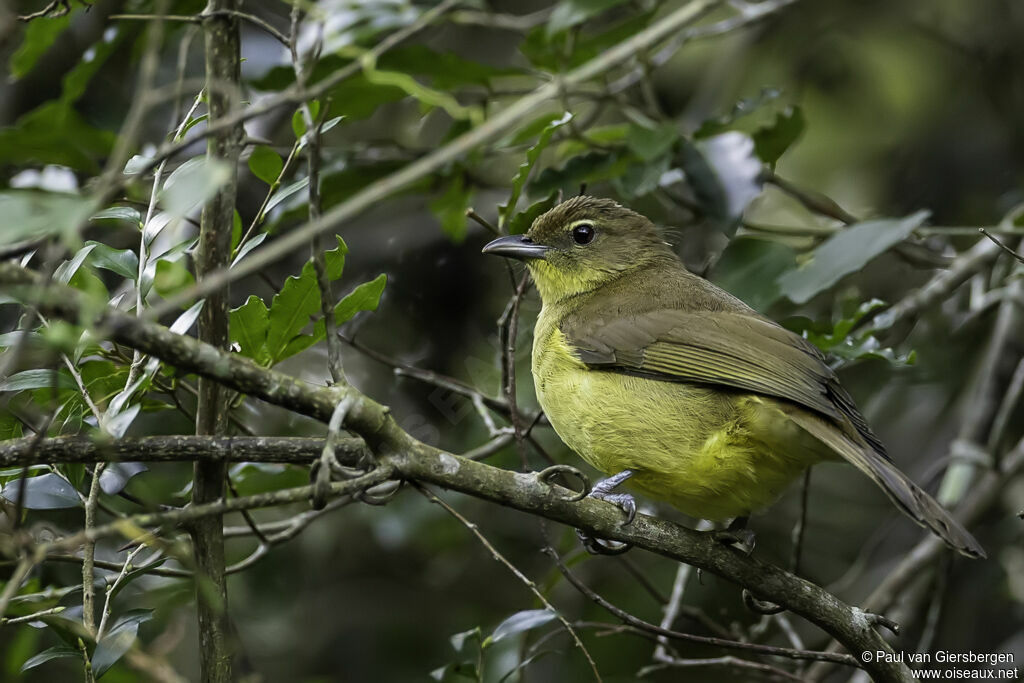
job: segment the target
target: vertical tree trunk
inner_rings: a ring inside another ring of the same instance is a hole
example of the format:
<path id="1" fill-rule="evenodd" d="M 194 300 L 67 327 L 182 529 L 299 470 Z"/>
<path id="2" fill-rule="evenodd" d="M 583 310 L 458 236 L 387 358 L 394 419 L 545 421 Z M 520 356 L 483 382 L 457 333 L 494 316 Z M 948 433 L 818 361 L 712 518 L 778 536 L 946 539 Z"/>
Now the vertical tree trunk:
<path id="1" fill-rule="evenodd" d="M 227 683 L 232 680 L 232 655 L 229 638 L 222 516 L 214 516 L 196 522 L 192 530 L 198 573 L 196 580 L 201 680 L 207 683 Z M 208 140 L 207 157 L 208 161 L 220 160 L 230 167 L 230 178 L 202 210 L 199 245 L 196 254 L 197 278 L 229 264 L 237 182 L 236 171 L 243 131 L 239 126 L 212 137 Z M 229 113 L 240 78 L 240 51 L 237 19 L 220 13 L 204 22 L 205 44 L 206 92 L 210 124 Z M 224 435 L 227 422 L 228 395 L 225 389 L 215 382 L 199 378 L 196 433 L 200 435 Z M 226 285 L 207 297 L 199 318 L 199 339 L 227 349 L 229 291 Z M 198 504 L 221 499 L 225 493 L 226 463 L 211 461 L 196 461 L 194 471 L 193 502 Z M 237 0 L 209 0 L 206 13 L 237 10 Z"/>

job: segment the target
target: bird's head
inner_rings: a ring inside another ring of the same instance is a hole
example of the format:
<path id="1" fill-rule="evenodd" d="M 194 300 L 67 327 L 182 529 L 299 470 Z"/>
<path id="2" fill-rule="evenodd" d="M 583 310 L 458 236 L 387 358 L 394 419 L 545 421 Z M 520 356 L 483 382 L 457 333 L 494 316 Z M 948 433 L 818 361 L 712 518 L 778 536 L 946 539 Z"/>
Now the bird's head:
<path id="1" fill-rule="evenodd" d="M 544 303 L 551 303 L 596 289 L 629 271 L 648 266 L 660 260 L 676 258 L 649 219 L 611 200 L 586 196 L 577 196 L 556 206 L 536 219 L 527 233 L 499 238 L 486 245 L 482 252 L 525 261 Z"/>

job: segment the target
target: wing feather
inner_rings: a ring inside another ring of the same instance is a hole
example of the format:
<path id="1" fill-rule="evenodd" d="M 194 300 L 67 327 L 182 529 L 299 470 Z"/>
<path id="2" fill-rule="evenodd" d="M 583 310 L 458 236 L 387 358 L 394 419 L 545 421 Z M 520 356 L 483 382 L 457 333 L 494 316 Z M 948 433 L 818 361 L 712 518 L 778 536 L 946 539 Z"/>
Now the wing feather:
<path id="1" fill-rule="evenodd" d="M 663 380 L 708 384 L 785 399 L 838 422 L 850 424 L 874 450 L 884 456 L 884 446 L 872 432 L 820 352 L 803 338 L 753 313 L 726 311 L 692 311 L 672 309 L 655 309 L 632 315 L 567 317 L 560 327 L 582 362 L 594 368 L 642 375 Z"/>

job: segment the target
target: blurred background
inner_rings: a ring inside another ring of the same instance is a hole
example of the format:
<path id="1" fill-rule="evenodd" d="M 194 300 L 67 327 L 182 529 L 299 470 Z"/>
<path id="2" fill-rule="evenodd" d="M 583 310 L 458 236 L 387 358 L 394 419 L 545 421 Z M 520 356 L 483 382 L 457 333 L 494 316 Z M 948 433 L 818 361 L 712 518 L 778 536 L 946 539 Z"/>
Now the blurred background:
<path id="1" fill-rule="evenodd" d="M 569 110 L 573 122 L 554 127 L 526 181 L 518 208 L 542 207 L 557 191 L 614 197 L 661 224 L 688 265 L 788 327 L 824 337 L 840 331 L 834 357 L 842 379 L 900 467 L 931 492 L 937 491 L 968 421 L 991 423 L 1023 350 L 1021 330 L 1012 258 L 992 259 L 943 303 L 866 339 L 836 327 L 874 300 L 897 303 L 978 241 L 979 226 L 1018 246 L 1017 217 L 1024 195 L 1024 4 L 1011 0 L 952 1 L 806 0 L 767 10 L 762 18 L 723 27 L 720 22 L 744 15 L 728 5 L 714 7 L 696 26 L 717 28 L 660 57 L 656 45 L 639 61 L 569 91 L 507 137 L 378 204 L 338 230 L 349 247 L 341 292 L 384 273 L 388 279 L 377 311 L 356 316 L 342 331 L 373 356 L 347 344 L 343 364 L 353 385 L 383 403 L 415 437 L 458 453 L 487 441 L 489 431 L 469 399 L 395 372 L 395 364 L 432 370 L 500 395 L 498 321 L 513 291 L 507 264 L 479 253 L 492 234 L 464 216 L 468 207 L 495 224 L 520 166 L 547 124 Z M 460 661 L 477 662 L 471 639 L 454 648 L 451 636 L 479 628 L 484 637 L 511 614 L 540 607 L 533 595 L 448 514 L 410 490 L 383 507 L 354 505 L 326 516 L 229 581 L 230 613 L 240 646 L 239 675 L 263 681 L 425 681 L 433 670 L 453 681 Z M 145 22 L 110 18 L 114 14 L 151 14 L 154 3 L 97 1 L 62 18 L 15 21 L 46 3 L 16 2 L 0 10 L 0 53 L 9 73 L 0 86 L 0 180 L 5 186 L 88 191 L 133 101 Z M 674 2 L 492 1 L 462 5 L 379 60 L 379 68 L 402 72 L 490 116 L 550 78 L 622 41 L 681 5 Z M 975 532 L 990 554 L 984 563 L 948 557 L 914 583 L 889 615 L 904 624 L 899 649 L 1024 653 L 1024 552 L 1017 512 L 1024 507 L 1024 480 L 1010 481 Z M 870 481 L 848 466 L 823 464 L 812 473 L 800 573 L 857 605 L 923 536 Z M 324 209 L 468 129 L 450 112 L 357 76 L 332 91 L 329 115 L 345 117 L 322 136 Z M 440 491 L 573 620 L 618 622 L 566 584 L 540 549 L 547 543 L 537 518 Z M 354 52 L 417 20 L 430 3 L 325 0 L 308 4 L 301 45 L 324 42 L 314 80 L 352 60 Z M 157 610 L 139 633 L 145 648 L 188 680 L 197 679 L 195 618 L 190 583 L 146 576 L 120 594 L 124 605 Z M 853 271 L 802 296 L 779 284 L 846 220 L 895 220 L 929 211 L 900 249 L 869 251 Z M 556 622 L 494 644 L 483 653 L 480 680 L 587 680 L 587 663 Z M 612 603 L 657 624 L 677 568 L 667 560 L 634 550 L 623 557 L 577 558 L 573 569 Z M 783 627 L 744 608 L 738 588 L 708 575 L 690 577 L 685 600 L 728 632 L 789 645 Z M 256 103 L 294 82 L 289 54 L 266 30 L 243 25 L 245 100 Z M 651 662 L 652 640 L 588 628 L 583 637 L 606 681 L 633 680 Z M 62 680 L 80 676 L 80 665 L 65 659 L 19 674 L 27 656 L 53 644 L 46 629 L 5 629 L 0 648 L 6 680 Z M 801 497 L 799 485 L 753 521 L 759 557 L 787 566 Z M 202 41 L 190 23 L 167 23 L 157 82 L 202 78 Z M 236 409 L 240 421 L 260 434 L 323 436 L 322 425 L 248 399 Z M 153 465 L 126 488 L 142 502 L 183 502 L 191 466 Z M 522 303 L 516 354 L 518 404 L 529 415 L 537 409 L 529 371 L 530 342 L 540 300 L 530 291 Z M 304 483 L 308 474 L 298 467 L 239 465 L 231 473 L 241 495 Z M 309 258 L 305 250 L 231 286 L 235 306 L 254 294 L 266 300 Z M 285 158 L 296 141 L 289 107 L 247 123 L 248 137 Z M 272 239 L 307 220 L 305 192 L 281 199 L 261 227 Z M 666 668 L 646 674 L 650 680 L 741 681 L 758 677 L 744 669 Z M 269 186 L 243 162 L 238 209 L 243 225 L 254 221 Z M 279 368 L 315 383 L 326 382 L 326 353 L 321 343 L 284 361 Z M 170 105 L 152 109 L 145 118 L 139 154 L 152 153 L 181 114 Z M 141 414 L 129 434 L 190 433 L 190 421 L 170 410 Z M 139 240 L 130 225 L 94 222 L 86 236 L 124 250 Z M 533 432 L 549 456 L 597 476 L 541 425 Z M 73 584 L 81 575 L 75 564 L 49 563 L 39 570 L 38 586 Z M 287 34 L 290 6 L 281 1 L 244 7 Z M 1021 437 L 1022 406 L 1015 406 L 994 449 L 1004 451 Z M 547 533 L 564 553 L 578 552 L 572 531 L 550 524 Z M 806 647 L 825 647 L 822 632 L 791 619 Z M 488 460 L 511 470 L 523 467 L 514 445 Z M 117 665 L 105 680 L 146 680 L 137 668 Z M 983 371 L 996 404 L 979 410 L 978 385 Z M 48 517 L 57 527 L 80 524 L 78 512 L 58 511 Z M 245 558 L 254 542 L 229 541 L 229 562 Z M 200 12 L 201 2 L 169 2 L 169 15 Z M 681 644 L 686 657 L 715 657 L 718 650 Z M 676 628 L 709 635 L 709 626 L 681 617 Z M 694 525 L 673 510 L 644 501 L 650 511 Z M 741 152 L 756 160 L 754 170 L 730 159 Z M 149 189 L 142 182 L 127 197 L 145 201 Z M 119 558 L 115 543 L 101 546 L 100 556 Z M 548 463 L 531 447 L 531 470 Z M 616 91 L 640 63 L 641 78 Z M 305 176 L 300 162 L 282 186 Z"/>

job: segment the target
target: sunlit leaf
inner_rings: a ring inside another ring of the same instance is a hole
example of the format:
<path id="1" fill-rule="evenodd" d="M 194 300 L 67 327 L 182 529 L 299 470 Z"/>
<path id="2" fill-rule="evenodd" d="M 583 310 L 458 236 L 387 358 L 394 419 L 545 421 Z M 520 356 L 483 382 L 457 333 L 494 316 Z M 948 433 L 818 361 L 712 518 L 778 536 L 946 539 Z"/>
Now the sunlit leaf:
<path id="1" fill-rule="evenodd" d="M 484 642 L 485 646 L 498 642 L 510 636 L 523 633 L 548 623 L 555 619 L 557 615 L 549 609 L 534 609 L 520 611 L 510 616 L 497 626 L 494 631 Z"/>
<path id="2" fill-rule="evenodd" d="M 762 164 L 754 155 L 754 142 L 749 136 L 735 131 L 731 131 L 709 138 L 695 141 L 684 145 L 681 160 L 687 179 L 697 198 L 705 215 L 717 223 L 725 233 L 731 235 L 735 230 L 747 206 L 761 191 Z"/>
<path id="3" fill-rule="evenodd" d="M 230 177 L 231 169 L 222 161 L 203 156 L 191 159 L 180 166 L 167 178 L 160 195 L 165 207 L 174 217 L 182 217 L 208 201 Z"/>

